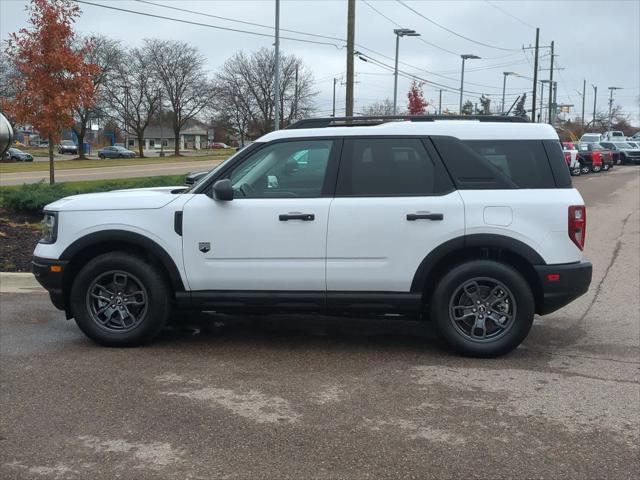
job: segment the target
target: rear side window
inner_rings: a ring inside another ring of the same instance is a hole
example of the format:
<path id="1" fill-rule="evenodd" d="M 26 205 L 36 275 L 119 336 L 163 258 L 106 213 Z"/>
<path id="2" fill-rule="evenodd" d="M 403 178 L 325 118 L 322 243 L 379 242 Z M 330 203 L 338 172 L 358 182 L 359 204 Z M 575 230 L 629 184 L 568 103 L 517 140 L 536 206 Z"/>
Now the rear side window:
<path id="1" fill-rule="evenodd" d="M 336 192 L 336 196 L 414 196 L 438 194 L 451 189 L 452 185 L 442 170 L 437 168 L 433 160 L 428 154 L 421 140 L 409 138 L 363 138 L 361 139 L 345 139 L 340 167 Z"/>
<path id="2" fill-rule="evenodd" d="M 556 188 L 566 183 L 562 171 L 555 172 L 550 165 L 548 153 L 542 140 L 460 140 L 449 137 L 433 137 L 433 142 L 460 189 L 493 189 L 516 188 L 525 189 Z M 560 144 L 556 140 L 553 147 L 548 147 L 553 151 L 553 155 L 561 160 L 560 165 L 568 172 Z"/>

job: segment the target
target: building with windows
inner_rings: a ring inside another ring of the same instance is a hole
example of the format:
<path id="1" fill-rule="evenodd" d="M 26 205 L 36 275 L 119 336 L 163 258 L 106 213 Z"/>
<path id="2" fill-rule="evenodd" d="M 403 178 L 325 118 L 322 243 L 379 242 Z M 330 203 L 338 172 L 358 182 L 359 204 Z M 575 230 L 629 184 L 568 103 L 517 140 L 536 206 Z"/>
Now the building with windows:
<path id="1" fill-rule="evenodd" d="M 192 120 L 183 128 L 180 134 L 180 150 L 198 150 L 208 148 L 208 139 L 210 135 L 211 128 L 205 124 L 196 120 Z M 144 134 L 144 150 L 159 150 L 162 145 L 165 150 L 174 150 L 175 146 L 174 132 L 170 124 L 161 126 L 155 125 L 147 127 Z M 138 148 L 138 138 L 134 135 L 129 135 L 128 148 L 133 150 Z"/>

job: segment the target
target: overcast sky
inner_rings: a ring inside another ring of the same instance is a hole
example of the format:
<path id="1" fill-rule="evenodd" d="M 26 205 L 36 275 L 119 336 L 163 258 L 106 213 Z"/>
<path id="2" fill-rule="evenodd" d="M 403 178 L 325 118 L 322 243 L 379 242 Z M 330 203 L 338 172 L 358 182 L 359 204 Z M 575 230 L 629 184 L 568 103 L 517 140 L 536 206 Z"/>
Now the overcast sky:
<path id="1" fill-rule="evenodd" d="M 404 37 L 400 43 L 400 69 L 443 86 L 443 108 L 458 109 L 460 74 L 461 54 L 476 54 L 482 59 L 466 61 L 465 98 L 477 103 L 481 93 L 491 95 L 493 105 L 500 106 L 504 71 L 510 71 L 521 75 L 507 77 L 507 103 L 509 107 L 518 95 L 532 90 L 533 51 L 521 49 L 535 43 L 535 27 L 541 27 L 541 46 L 547 46 L 555 40 L 556 65 L 563 69 L 554 73 L 558 83 L 558 103 L 575 104 L 572 115 L 580 115 L 583 79 L 587 80 L 586 103 L 587 121 L 591 118 L 594 96 L 592 84 L 598 86 L 597 110 L 608 109 L 608 86 L 623 87 L 615 93 L 615 103 L 620 104 L 636 126 L 640 123 L 640 1 L 427 1 L 405 0 L 405 4 L 428 19 L 423 18 L 395 0 L 358 0 L 356 6 L 356 49 L 385 64 L 392 65 L 395 51 L 394 27 L 413 28 L 422 35 L 418 38 Z M 84 4 L 77 28 L 81 33 L 100 33 L 121 40 L 123 44 L 137 46 L 146 38 L 183 40 L 195 45 L 207 58 L 206 70 L 211 74 L 237 50 L 253 51 L 263 47 L 272 48 L 273 38 L 192 25 Z M 281 50 L 301 57 L 312 70 L 320 93 L 315 102 L 320 115 L 331 111 L 333 78 L 344 79 L 346 64 L 344 42 L 282 31 L 283 36 L 326 42 L 333 45 L 307 43 L 282 39 Z M 346 38 L 347 0 L 281 0 L 281 28 L 342 39 Z M 191 0 L 151 1 L 155 3 L 233 19 L 274 26 L 275 1 L 270 0 L 237 1 Z M 393 75 L 387 69 L 356 58 L 355 110 L 393 96 Z M 87 0 L 92 3 L 190 21 L 269 34 L 274 30 L 191 13 L 181 12 L 132 0 Z M 0 38 L 6 39 L 8 34 L 26 25 L 25 0 L 0 0 Z M 397 102 L 404 107 L 410 79 L 400 77 Z M 439 86 L 424 86 L 426 98 L 437 107 Z M 344 113 L 344 86 L 338 82 L 337 97 L 338 114 Z M 545 47 L 541 52 L 540 69 L 549 69 L 549 50 Z M 542 70 L 542 78 L 548 78 L 549 70 Z"/>

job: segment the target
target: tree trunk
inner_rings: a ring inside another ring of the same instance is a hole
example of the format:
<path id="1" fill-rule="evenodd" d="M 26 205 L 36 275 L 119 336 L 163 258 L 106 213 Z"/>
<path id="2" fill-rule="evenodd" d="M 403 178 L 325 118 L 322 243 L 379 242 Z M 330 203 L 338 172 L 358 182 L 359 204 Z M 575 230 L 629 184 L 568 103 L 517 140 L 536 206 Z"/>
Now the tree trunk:
<path id="1" fill-rule="evenodd" d="M 138 145 L 139 153 L 139 157 L 142 158 L 144 157 L 143 149 L 144 145 L 144 140 L 143 133 L 138 133 L 137 137 L 138 139 Z"/>
<path id="2" fill-rule="evenodd" d="M 80 129 L 76 134 L 78 141 L 78 150 L 79 158 L 82 159 L 86 159 L 86 157 L 84 151 L 84 140 L 86 133 L 86 127 L 83 125 Z"/>
<path id="3" fill-rule="evenodd" d="M 54 149 L 53 140 L 51 136 L 49 136 L 49 168 L 50 180 L 50 184 L 55 184 L 54 153 Z"/>
<path id="4" fill-rule="evenodd" d="M 174 154 L 177 156 L 181 155 L 180 154 L 180 131 L 178 130 L 174 130 Z"/>

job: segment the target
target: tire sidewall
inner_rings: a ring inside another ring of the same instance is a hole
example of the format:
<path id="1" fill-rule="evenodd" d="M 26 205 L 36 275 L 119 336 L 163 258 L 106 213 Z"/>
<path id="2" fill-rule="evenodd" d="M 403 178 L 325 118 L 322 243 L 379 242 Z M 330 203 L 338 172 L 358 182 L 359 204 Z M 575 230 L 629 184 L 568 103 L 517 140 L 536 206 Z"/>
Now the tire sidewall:
<path id="1" fill-rule="evenodd" d="M 444 275 L 433 294 L 431 305 L 431 317 L 435 322 L 440 334 L 451 348 L 464 355 L 476 357 L 493 357 L 505 354 L 513 350 L 525 339 L 531 328 L 535 311 L 535 304 L 532 292 L 526 280 L 511 266 L 491 260 L 472 260 L 453 267 Z M 484 343 L 475 342 L 463 336 L 450 320 L 449 306 L 452 295 L 462 284 L 475 277 L 482 277 L 494 279 L 502 283 L 512 292 L 516 305 L 516 316 L 515 321 L 505 335 L 493 341 Z"/>
<path id="2" fill-rule="evenodd" d="M 71 311 L 79 328 L 90 338 L 100 344 L 108 346 L 137 346 L 148 342 L 154 338 L 167 321 L 171 307 L 170 300 L 170 291 L 160 271 L 154 266 L 126 253 L 107 253 L 99 256 L 89 262 L 77 275 L 72 286 L 70 298 Z M 121 333 L 107 331 L 97 325 L 91 317 L 86 307 L 86 297 L 88 288 L 99 275 L 112 270 L 122 270 L 135 276 L 143 285 L 147 292 L 147 310 L 144 318 L 139 325 L 130 331 Z"/>

